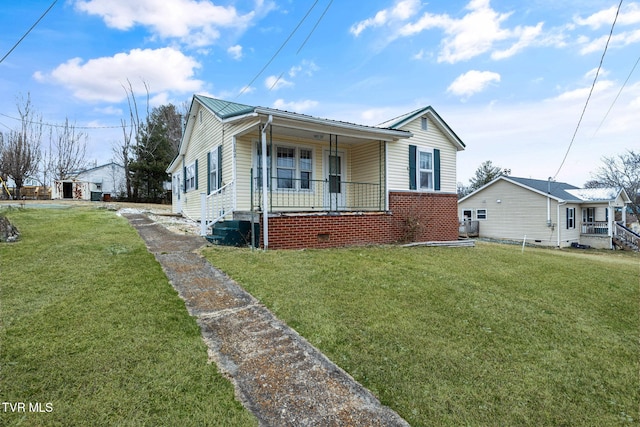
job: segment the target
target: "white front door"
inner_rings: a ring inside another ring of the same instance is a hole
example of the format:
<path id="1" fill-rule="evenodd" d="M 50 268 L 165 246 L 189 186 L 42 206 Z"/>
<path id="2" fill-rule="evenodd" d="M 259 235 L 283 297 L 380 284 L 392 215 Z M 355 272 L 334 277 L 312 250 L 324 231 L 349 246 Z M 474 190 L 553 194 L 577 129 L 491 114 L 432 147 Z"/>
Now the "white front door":
<path id="1" fill-rule="evenodd" d="M 340 210 L 345 209 L 346 203 L 346 180 L 345 157 L 343 152 L 333 152 L 325 151 L 323 164 L 324 166 L 324 179 L 326 183 L 324 201 L 326 210 Z"/>

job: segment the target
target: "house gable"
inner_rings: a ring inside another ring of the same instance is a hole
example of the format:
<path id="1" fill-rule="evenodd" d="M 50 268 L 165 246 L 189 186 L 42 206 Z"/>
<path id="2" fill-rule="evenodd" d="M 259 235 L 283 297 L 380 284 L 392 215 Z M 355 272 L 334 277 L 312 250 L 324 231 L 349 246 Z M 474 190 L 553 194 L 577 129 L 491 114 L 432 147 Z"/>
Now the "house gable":
<path id="1" fill-rule="evenodd" d="M 387 145 L 388 154 L 389 189 L 396 191 L 436 191 L 448 193 L 456 193 L 456 178 L 457 152 L 464 149 L 465 145 L 435 111 L 432 107 L 425 107 L 379 125 L 407 131 L 412 134 L 412 138 Z M 426 189 L 421 190 L 419 164 L 420 153 L 424 153 L 432 163 L 433 183 L 428 184 Z"/>

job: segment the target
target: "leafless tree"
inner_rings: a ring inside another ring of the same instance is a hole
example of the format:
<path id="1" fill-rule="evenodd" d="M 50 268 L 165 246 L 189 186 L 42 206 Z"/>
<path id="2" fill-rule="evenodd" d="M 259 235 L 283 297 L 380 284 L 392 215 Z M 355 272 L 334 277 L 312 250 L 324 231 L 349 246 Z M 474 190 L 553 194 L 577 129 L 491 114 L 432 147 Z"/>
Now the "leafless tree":
<path id="1" fill-rule="evenodd" d="M 632 150 L 627 150 L 627 152 L 614 157 L 604 157 L 602 160 L 603 164 L 593 176 L 594 180 L 587 183 L 589 187 L 609 187 L 624 188 L 631 200 L 630 208 L 636 217 L 640 219 L 640 152 L 637 153 Z"/>
<path id="2" fill-rule="evenodd" d="M 27 99 L 20 98 L 17 103 L 18 113 L 20 117 L 21 125 L 20 129 L 11 131 L 7 134 L 2 145 L 2 168 L 8 177 L 12 178 L 15 184 L 16 190 L 15 196 L 19 198 L 21 189 L 26 178 L 37 173 L 39 167 L 41 155 L 42 123 L 42 117 L 36 114 L 33 110 L 30 95 L 27 95 Z"/>
<path id="3" fill-rule="evenodd" d="M 67 117 L 63 126 L 56 128 L 55 138 L 53 138 L 53 149 L 50 154 L 51 156 L 50 162 L 51 170 L 54 179 L 61 180 L 67 179 L 71 177 L 72 172 L 81 170 L 85 168 L 87 164 L 86 157 L 86 152 L 88 136 L 82 132 L 76 132 L 75 124 L 70 124 Z"/>

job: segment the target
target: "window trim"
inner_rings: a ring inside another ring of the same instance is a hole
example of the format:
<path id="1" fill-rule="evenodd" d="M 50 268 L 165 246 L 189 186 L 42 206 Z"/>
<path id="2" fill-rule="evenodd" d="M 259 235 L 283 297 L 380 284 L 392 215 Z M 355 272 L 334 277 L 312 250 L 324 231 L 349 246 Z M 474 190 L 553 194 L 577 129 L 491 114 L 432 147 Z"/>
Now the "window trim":
<path id="1" fill-rule="evenodd" d="M 268 152 L 267 160 L 268 164 L 267 166 L 268 172 L 271 172 L 275 185 L 272 191 L 279 192 L 314 192 L 314 181 L 316 175 L 315 166 L 315 149 L 310 146 L 297 145 L 282 143 L 274 143 L 267 146 Z M 294 149 L 294 167 L 292 168 L 278 165 L 278 158 L 277 154 L 279 148 L 290 150 Z M 279 187 L 278 169 L 293 170 L 293 188 Z M 262 168 L 261 159 L 261 143 L 256 141 L 254 155 L 254 162 L 256 173 L 256 178 L 260 177 Z M 301 151 L 305 150 L 311 154 L 310 163 L 310 169 L 303 169 L 301 163 Z M 301 188 L 303 172 L 309 173 L 309 177 L 303 179 L 309 182 L 309 188 Z M 258 188 L 261 188 L 261 180 L 258 180 Z M 268 178 L 268 186 L 270 189 L 271 183 Z M 272 156 L 274 151 L 277 156 Z M 275 170 L 275 175 L 272 174 Z"/>
<path id="2" fill-rule="evenodd" d="M 427 148 L 417 147 L 416 172 L 416 186 L 418 190 L 423 191 L 435 191 L 435 156 L 433 148 Z M 420 157 L 422 153 L 430 154 L 431 158 L 431 169 L 422 169 L 421 164 Z M 431 175 L 431 179 L 429 181 L 431 185 L 430 187 L 423 187 L 421 184 L 421 174 L 424 170 Z"/>
<path id="3" fill-rule="evenodd" d="M 488 212 L 486 208 L 480 208 L 482 209 L 477 209 L 475 210 L 476 220 L 486 220 L 488 217 Z"/>
<path id="4" fill-rule="evenodd" d="M 197 189 L 196 183 L 197 179 L 196 172 L 196 162 L 194 161 L 185 167 L 185 192 L 191 191 Z"/>
<path id="5" fill-rule="evenodd" d="M 566 210 L 566 229 L 575 229 L 576 227 L 576 208 L 574 207 L 567 207 Z"/>

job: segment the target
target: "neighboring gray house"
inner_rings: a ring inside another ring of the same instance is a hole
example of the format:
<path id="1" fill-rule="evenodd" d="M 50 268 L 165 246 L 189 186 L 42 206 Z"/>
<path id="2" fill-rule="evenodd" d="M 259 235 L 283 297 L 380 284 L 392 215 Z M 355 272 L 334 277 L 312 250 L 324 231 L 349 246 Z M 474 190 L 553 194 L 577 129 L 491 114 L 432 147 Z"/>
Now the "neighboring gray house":
<path id="1" fill-rule="evenodd" d="M 573 244 L 588 245 L 595 248 L 612 248 L 618 235 L 627 231 L 620 227 L 626 225 L 626 206 L 630 200 L 624 189 L 607 188 L 591 189 L 579 188 L 566 183 L 506 176 L 501 176 L 458 201 L 458 214 L 461 221 L 477 221 L 479 228 L 479 237 L 515 241 L 525 241 L 545 246 L 566 247 Z"/>
<path id="2" fill-rule="evenodd" d="M 112 162 L 107 164 L 95 167 L 74 173 L 72 178 L 64 180 L 57 180 L 53 182 L 51 199 L 65 199 L 88 200 L 98 201 L 102 200 L 107 201 L 125 192 L 125 174 L 124 167 L 118 164 Z"/>

